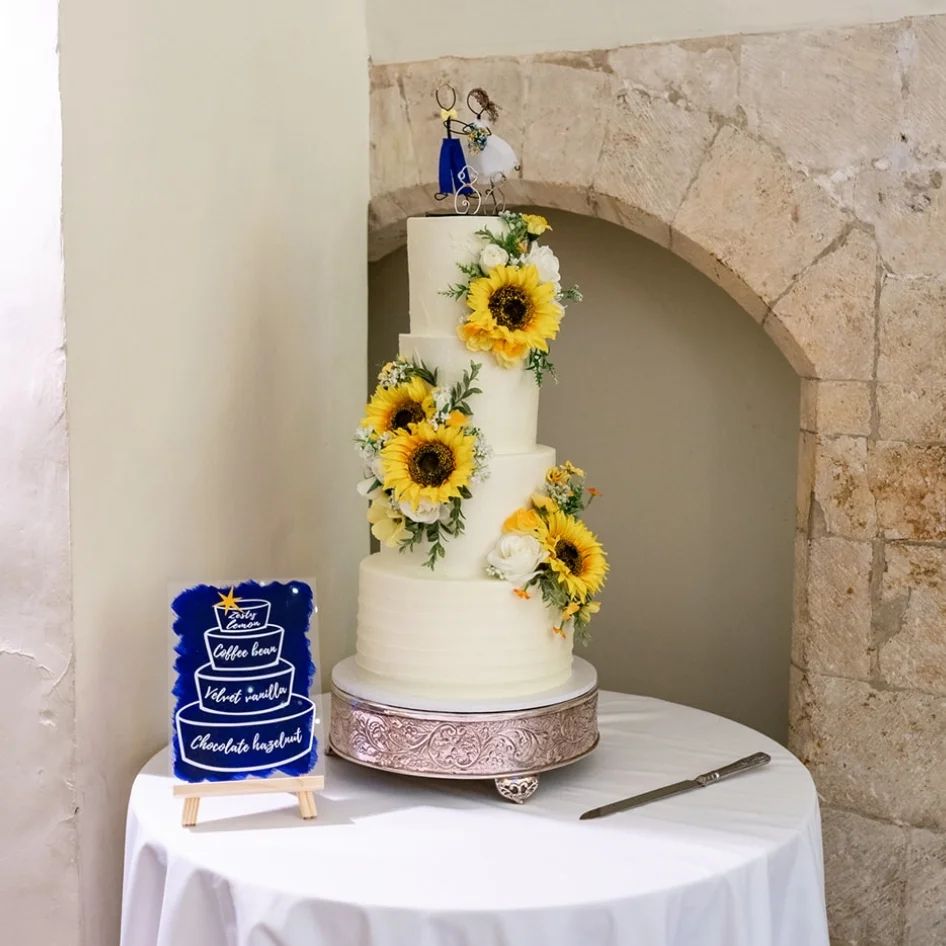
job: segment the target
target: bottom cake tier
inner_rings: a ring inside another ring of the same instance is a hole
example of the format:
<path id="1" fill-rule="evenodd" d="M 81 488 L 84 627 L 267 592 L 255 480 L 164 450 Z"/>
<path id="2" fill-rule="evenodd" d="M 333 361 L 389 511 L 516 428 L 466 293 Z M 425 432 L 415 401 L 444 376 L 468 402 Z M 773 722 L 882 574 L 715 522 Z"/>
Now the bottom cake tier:
<path id="1" fill-rule="evenodd" d="M 355 663 L 361 670 L 391 684 L 418 695 L 466 698 L 523 696 L 559 686 L 570 678 L 572 665 L 572 634 L 562 637 L 553 631 L 554 615 L 535 592 L 527 601 L 515 595 L 510 584 L 490 578 L 445 578 L 388 556 L 371 555 L 361 562 Z"/>

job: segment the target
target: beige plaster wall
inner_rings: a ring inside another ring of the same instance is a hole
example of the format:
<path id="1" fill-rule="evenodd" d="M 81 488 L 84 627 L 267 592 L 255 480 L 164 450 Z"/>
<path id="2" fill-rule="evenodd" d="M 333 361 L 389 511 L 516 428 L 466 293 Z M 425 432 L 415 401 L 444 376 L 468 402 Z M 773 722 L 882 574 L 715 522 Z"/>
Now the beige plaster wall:
<path id="1" fill-rule="evenodd" d="M 583 467 L 604 495 L 589 508 L 586 519 L 606 544 L 614 570 L 585 655 L 596 664 L 605 687 L 678 701 L 729 716 L 785 741 L 792 609 L 793 519 L 799 396 L 799 378 L 760 327 L 724 292 L 670 252 L 613 224 L 550 209 L 554 231 L 548 238 L 560 259 L 565 283 L 579 282 L 586 300 L 571 307 L 552 352 L 561 380 L 542 387 L 539 439 Z M 406 250 L 402 248 L 370 267 L 369 372 L 396 351 L 398 331 L 407 331 Z"/>
<path id="2" fill-rule="evenodd" d="M 946 12 L 946 1 L 930 0 L 801 0 L 786 4 L 777 0 L 728 0 L 724 3 L 709 3 L 704 0 L 670 0 L 660 3 L 630 3 L 625 0 L 596 0 L 592 3 L 577 3 L 572 0 L 484 0 L 464 9 L 422 0 L 367 0 L 369 48 L 374 63 L 411 61 L 446 56 L 469 57 L 599 49 L 677 39 L 775 31 L 807 27 L 892 21 L 901 17 Z"/>
<path id="3" fill-rule="evenodd" d="M 367 549 L 367 536 L 352 527 L 363 511 L 351 487 L 359 472 L 349 441 L 364 390 L 365 208 L 367 197 L 367 60 L 362 4 L 183 2 L 128 4 L 119 0 L 66 0 L 63 11 L 64 210 L 71 450 L 83 929 L 85 946 L 114 946 L 117 940 L 124 813 L 129 786 L 138 767 L 167 740 L 168 637 L 166 588 L 169 580 L 247 575 L 314 575 L 319 582 L 323 660 L 327 666 L 350 651 L 356 562 Z"/>
<path id="4" fill-rule="evenodd" d="M 0 941 L 13 944 L 77 945 L 78 902 L 74 722 L 74 692 L 69 544 L 67 434 L 65 418 L 60 169 L 62 151 L 59 101 L 58 4 L 55 0 L 38 0 L 28 4 L 0 4 L 0 744 L 4 756 L 0 774 Z"/>

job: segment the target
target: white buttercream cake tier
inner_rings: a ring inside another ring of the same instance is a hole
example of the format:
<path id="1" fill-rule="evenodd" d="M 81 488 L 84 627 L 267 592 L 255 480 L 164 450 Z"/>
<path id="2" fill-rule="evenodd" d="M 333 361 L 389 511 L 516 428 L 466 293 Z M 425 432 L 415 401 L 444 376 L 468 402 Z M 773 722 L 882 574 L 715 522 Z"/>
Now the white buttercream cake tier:
<path id="1" fill-rule="evenodd" d="M 459 263 L 469 264 L 477 260 L 485 242 L 475 234 L 479 230 L 487 228 L 497 232 L 503 224 L 498 216 L 434 216 L 409 218 L 407 222 L 409 282 L 410 328 L 416 335 L 456 337 L 457 324 L 468 309 L 465 300 L 452 298 L 442 294 L 448 287 L 466 279 L 458 267 Z"/>
<path id="2" fill-rule="evenodd" d="M 410 689 L 362 670 L 353 655 L 336 664 L 332 672 L 332 685 L 354 698 L 409 710 L 467 714 L 519 712 L 562 704 L 586 695 L 597 687 L 597 673 L 592 665 L 580 657 L 573 657 L 571 675 L 564 683 L 524 696 L 485 697 L 429 696 L 420 695 Z"/>
<path id="3" fill-rule="evenodd" d="M 361 561 L 360 569 L 356 663 L 360 669 L 420 696 L 470 698 L 522 696 L 560 686 L 572 673 L 572 639 L 553 633 L 551 613 L 536 594 L 526 601 L 516 596 L 510 583 L 487 578 L 450 579 L 400 560 L 397 556 L 372 555 Z"/>

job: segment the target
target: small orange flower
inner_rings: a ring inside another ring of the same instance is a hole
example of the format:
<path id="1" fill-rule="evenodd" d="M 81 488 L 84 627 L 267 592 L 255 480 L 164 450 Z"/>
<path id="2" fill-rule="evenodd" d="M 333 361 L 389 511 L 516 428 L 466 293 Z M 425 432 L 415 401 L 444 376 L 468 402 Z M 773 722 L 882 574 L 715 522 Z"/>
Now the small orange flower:
<path id="1" fill-rule="evenodd" d="M 595 487 L 588 487 L 587 492 L 593 497 L 597 497 L 601 495 L 601 491 Z"/>
<path id="2" fill-rule="evenodd" d="M 514 588 L 513 591 L 514 594 L 521 599 L 525 600 L 529 600 L 531 597 L 530 593 L 524 588 Z"/>
<path id="3" fill-rule="evenodd" d="M 552 631 L 557 635 L 563 638 L 567 637 L 563 627 L 559 626 L 553 626 Z"/>

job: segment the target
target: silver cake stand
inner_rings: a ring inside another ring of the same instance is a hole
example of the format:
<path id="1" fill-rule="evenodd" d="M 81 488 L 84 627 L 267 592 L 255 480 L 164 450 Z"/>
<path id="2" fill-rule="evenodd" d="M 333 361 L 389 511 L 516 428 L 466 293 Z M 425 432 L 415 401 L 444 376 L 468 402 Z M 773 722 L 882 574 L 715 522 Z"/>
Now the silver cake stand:
<path id="1" fill-rule="evenodd" d="M 575 657 L 571 679 L 559 687 L 516 700 L 476 700 L 434 699 L 417 697 L 361 671 L 351 656 L 337 665 L 333 671 L 330 751 L 352 762 L 384 771 L 429 778 L 493 780 L 501 797 L 520 804 L 537 790 L 540 773 L 572 763 L 591 752 L 598 743 L 596 670 L 586 661 Z"/>

